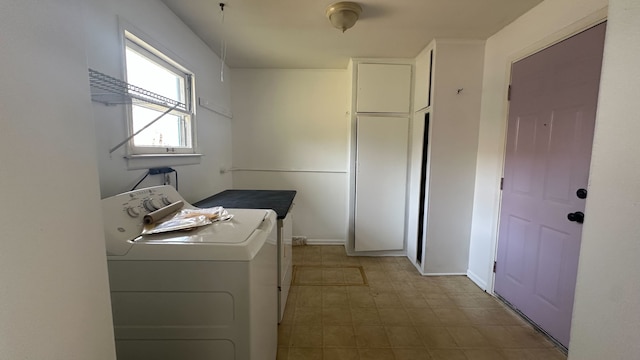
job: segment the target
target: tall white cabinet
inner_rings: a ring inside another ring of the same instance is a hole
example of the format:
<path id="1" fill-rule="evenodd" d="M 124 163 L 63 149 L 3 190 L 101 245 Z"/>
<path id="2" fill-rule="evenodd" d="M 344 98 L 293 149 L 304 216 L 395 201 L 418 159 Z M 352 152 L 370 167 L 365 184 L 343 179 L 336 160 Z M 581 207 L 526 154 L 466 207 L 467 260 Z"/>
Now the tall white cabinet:
<path id="1" fill-rule="evenodd" d="M 466 274 L 468 265 L 470 230 L 474 192 L 484 56 L 484 42 L 472 40 L 435 40 L 419 54 L 416 60 L 413 124 L 411 134 L 411 147 L 407 215 L 407 255 L 423 274 L 441 275 L 454 274 Z"/>
<path id="2" fill-rule="evenodd" d="M 411 114 L 413 61 L 377 59 L 374 61 L 355 59 L 350 64 L 352 71 L 352 118 L 351 177 L 350 238 L 346 248 L 349 253 L 405 254 L 405 232 L 409 134 Z"/>

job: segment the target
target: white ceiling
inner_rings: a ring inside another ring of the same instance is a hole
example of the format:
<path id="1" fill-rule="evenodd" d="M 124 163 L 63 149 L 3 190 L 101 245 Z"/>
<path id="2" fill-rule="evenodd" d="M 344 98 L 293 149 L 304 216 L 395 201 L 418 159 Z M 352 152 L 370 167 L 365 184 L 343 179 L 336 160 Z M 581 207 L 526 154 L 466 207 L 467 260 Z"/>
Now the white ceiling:
<path id="1" fill-rule="evenodd" d="M 364 10 L 355 26 L 344 33 L 332 27 L 325 15 L 326 7 L 336 1 L 328 0 L 161 0 L 178 16 L 215 52 L 220 55 L 221 36 L 225 34 L 227 45 L 226 63 L 233 68 L 345 68 L 350 57 L 414 58 L 433 38 L 486 39 L 543 0 L 357 0 Z M 225 2 L 223 25 L 219 1 Z"/>

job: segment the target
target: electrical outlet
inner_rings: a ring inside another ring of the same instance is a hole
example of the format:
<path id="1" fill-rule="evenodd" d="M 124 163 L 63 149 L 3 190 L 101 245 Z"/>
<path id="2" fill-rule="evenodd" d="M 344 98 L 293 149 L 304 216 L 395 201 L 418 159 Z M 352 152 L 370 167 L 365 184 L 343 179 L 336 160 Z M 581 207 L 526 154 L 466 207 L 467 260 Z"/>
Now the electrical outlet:
<path id="1" fill-rule="evenodd" d="M 175 171 L 175 170 L 169 167 L 161 167 L 159 168 L 150 168 L 148 171 L 150 175 L 165 174 L 170 173 Z"/>
<path id="2" fill-rule="evenodd" d="M 292 239 L 292 245 L 295 246 L 301 246 L 306 245 L 307 241 L 307 237 L 305 236 L 293 236 Z"/>

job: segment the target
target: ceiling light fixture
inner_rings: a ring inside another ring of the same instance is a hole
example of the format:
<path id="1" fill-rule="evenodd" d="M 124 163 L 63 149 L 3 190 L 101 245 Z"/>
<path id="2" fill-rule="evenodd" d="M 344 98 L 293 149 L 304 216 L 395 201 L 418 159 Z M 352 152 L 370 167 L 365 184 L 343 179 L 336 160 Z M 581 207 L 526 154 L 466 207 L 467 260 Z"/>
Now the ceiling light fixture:
<path id="1" fill-rule="evenodd" d="M 341 29 L 343 33 L 348 29 L 354 26 L 360 15 L 362 11 L 361 6 L 356 3 L 352 2 L 340 2 L 330 5 L 326 10 L 326 15 L 329 20 L 334 27 Z"/>

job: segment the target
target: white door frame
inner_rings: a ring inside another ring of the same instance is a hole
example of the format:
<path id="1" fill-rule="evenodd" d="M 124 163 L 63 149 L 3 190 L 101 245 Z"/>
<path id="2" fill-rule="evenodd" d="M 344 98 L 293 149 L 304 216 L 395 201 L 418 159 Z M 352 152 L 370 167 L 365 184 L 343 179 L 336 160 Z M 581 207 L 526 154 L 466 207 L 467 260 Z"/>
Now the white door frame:
<path id="1" fill-rule="evenodd" d="M 503 140 L 503 144 L 501 164 L 501 178 L 504 174 L 507 139 L 507 131 L 509 112 L 509 102 L 507 98 L 508 89 L 511 82 L 511 70 L 513 63 L 532 55 L 552 46 L 607 20 L 608 9 L 605 8 L 569 25 L 561 30 L 546 37 L 524 48 L 508 57 L 506 71 L 506 81 L 504 85 L 503 108 L 504 117 L 502 120 L 504 125 L 502 134 Z M 493 226 L 493 236 L 492 240 L 493 244 L 493 260 L 490 262 L 492 268 L 497 259 L 499 229 L 502 200 L 502 191 L 499 191 L 498 199 L 497 220 Z M 495 274 L 491 267 L 489 271 L 491 275 L 490 282 L 487 287 L 486 291 L 491 294 L 495 295 L 494 289 L 495 285 Z"/>

